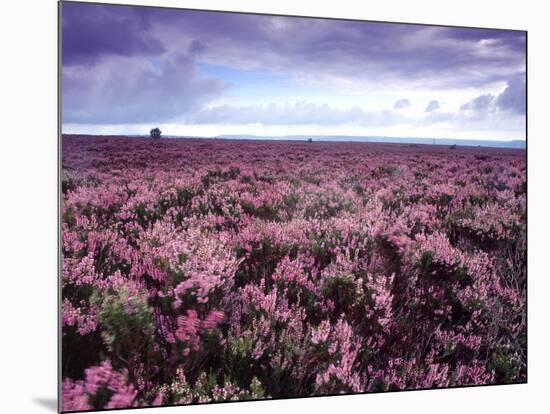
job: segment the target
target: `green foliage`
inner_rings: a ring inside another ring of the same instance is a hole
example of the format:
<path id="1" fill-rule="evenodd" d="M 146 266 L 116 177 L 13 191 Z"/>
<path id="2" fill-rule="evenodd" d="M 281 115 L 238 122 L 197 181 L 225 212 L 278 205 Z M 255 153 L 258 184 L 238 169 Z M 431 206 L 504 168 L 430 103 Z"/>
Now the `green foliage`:
<path id="1" fill-rule="evenodd" d="M 517 380 L 517 376 L 520 370 L 519 358 L 503 348 L 498 348 L 492 355 L 491 366 L 494 370 L 495 374 L 495 383 L 506 384 L 513 383 Z"/>
<path id="2" fill-rule="evenodd" d="M 252 399 L 262 399 L 266 398 L 263 385 L 257 377 L 254 377 L 251 382 L 250 387 L 250 391 Z"/>
<path id="3" fill-rule="evenodd" d="M 434 252 L 432 251 L 424 251 L 420 259 L 419 264 L 419 268 L 424 272 L 422 273 L 426 273 L 430 272 L 434 256 Z"/>
<path id="4" fill-rule="evenodd" d="M 322 288 L 322 292 L 325 297 L 331 299 L 336 306 L 334 314 L 335 319 L 343 312 L 348 313 L 353 305 L 355 304 L 358 298 L 357 289 L 353 276 L 349 275 L 342 276 L 330 276 L 325 279 Z"/>
<path id="5" fill-rule="evenodd" d="M 276 206 L 265 205 L 265 204 L 258 207 L 254 207 L 250 202 L 241 201 L 241 206 L 244 212 L 262 219 L 267 221 L 276 220 L 278 217 L 278 210 Z"/>
<path id="6" fill-rule="evenodd" d="M 89 396 L 89 402 L 94 409 L 100 409 L 104 407 L 110 400 L 113 394 L 113 393 L 106 385 L 102 385 L 97 391 L 96 393 Z"/>
<path id="7" fill-rule="evenodd" d="M 327 194 L 318 194 L 313 203 L 307 206 L 304 212 L 304 217 L 309 218 L 328 219 L 336 216 L 343 211 L 348 212 L 353 212 L 354 208 L 351 200 L 344 198 L 342 194 L 332 193 Z"/>
<path id="8" fill-rule="evenodd" d="M 145 345 L 148 341 L 152 340 L 154 329 L 151 310 L 149 306 L 145 295 L 135 295 L 130 293 L 128 289 L 123 287 L 115 292 L 109 293 L 95 293 L 92 297 L 91 301 L 98 309 L 98 318 L 99 322 L 102 327 L 102 337 L 109 349 L 115 352 L 119 351 L 121 357 Z"/>
<path id="9" fill-rule="evenodd" d="M 283 202 L 284 208 L 289 215 L 291 215 L 294 211 L 300 199 L 299 195 L 297 193 L 291 192 L 293 193 L 286 194 L 283 199 Z"/>
<path id="10" fill-rule="evenodd" d="M 75 213 L 73 208 L 72 207 L 68 207 L 63 214 L 62 220 L 71 228 L 75 226 L 76 224 Z"/>
<path id="11" fill-rule="evenodd" d="M 373 178 L 379 179 L 384 177 L 388 177 L 390 178 L 397 174 L 398 169 L 396 166 L 389 164 L 385 165 L 381 165 L 372 171 L 372 174 Z"/>

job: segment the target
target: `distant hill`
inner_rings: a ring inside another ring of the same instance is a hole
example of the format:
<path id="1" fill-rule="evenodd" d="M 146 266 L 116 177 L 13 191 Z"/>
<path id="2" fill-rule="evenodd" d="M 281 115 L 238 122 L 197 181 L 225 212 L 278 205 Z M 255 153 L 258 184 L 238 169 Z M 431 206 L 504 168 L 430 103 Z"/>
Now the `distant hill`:
<path id="1" fill-rule="evenodd" d="M 313 141 L 330 142 L 368 142 L 389 143 L 443 145 L 472 146 L 526 149 L 526 142 L 522 140 L 499 141 L 489 140 L 473 140 L 461 139 L 433 138 L 397 137 L 373 136 L 354 136 L 332 135 L 296 135 L 274 136 L 246 135 L 220 135 L 215 138 L 226 139 L 272 140 L 290 140 L 305 141 L 311 137 Z"/>
<path id="2" fill-rule="evenodd" d="M 249 135 L 242 135 L 235 134 L 231 135 L 219 135 L 214 137 L 194 136 L 163 135 L 161 139 L 224 139 L 245 140 L 298 141 L 306 141 L 311 138 L 315 142 L 361 142 L 384 143 L 409 144 L 419 144 L 449 146 L 454 145 L 460 146 L 475 147 L 510 148 L 511 149 L 526 149 L 526 142 L 522 140 L 509 140 L 507 141 L 487 140 L 451 139 L 445 138 L 434 138 L 402 137 L 368 136 L 319 135 L 295 135 L 273 136 Z M 132 135 L 119 135 L 120 137 L 135 138 L 150 138 L 148 134 L 136 134 Z M 97 135 L 77 134 L 83 136 L 97 137 L 110 135 Z M 63 136 L 73 135 L 64 133 Z"/>

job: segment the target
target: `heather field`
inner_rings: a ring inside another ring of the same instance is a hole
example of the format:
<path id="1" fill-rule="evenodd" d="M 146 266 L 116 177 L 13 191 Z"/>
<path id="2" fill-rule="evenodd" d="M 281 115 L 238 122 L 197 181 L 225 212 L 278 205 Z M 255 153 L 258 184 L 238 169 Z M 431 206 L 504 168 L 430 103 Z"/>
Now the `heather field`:
<path id="1" fill-rule="evenodd" d="M 526 159 L 522 150 L 396 144 L 251 141 L 203 139 L 152 139 L 64 135 L 62 141 L 61 247 L 62 251 L 62 407 L 63 411 L 433 388 L 526 382 Z"/>

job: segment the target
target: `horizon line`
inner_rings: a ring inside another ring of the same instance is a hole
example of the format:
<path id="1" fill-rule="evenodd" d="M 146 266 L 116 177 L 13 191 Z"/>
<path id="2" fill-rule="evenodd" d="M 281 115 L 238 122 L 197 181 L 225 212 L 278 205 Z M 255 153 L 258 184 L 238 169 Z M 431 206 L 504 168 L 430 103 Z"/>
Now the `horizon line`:
<path id="1" fill-rule="evenodd" d="M 245 137 L 255 138 L 262 140 L 274 140 L 278 138 L 306 138 L 310 137 L 327 138 L 374 138 L 387 139 L 418 140 L 463 141 L 511 142 L 527 142 L 526 138 L 505 139 L 481 138 L 463 138 L 441 137 L 411 136 L 372 135 L 354 135 L 314 134 L 297 134 L 275 135 L 239 134 L 219 134 L 210 136 L 202 135 L 190 135 L 168 134 L 163 134 L 161 137 L 175 139 L 197 138 L 208 139 L 248 139 Z M 96 136 L 101 137 L 150 137 L 149 133 L 138 134 L 104 133 L 88 133 L 66 132 L 61 132 L 61 135 Z"/>
<path id="2" fill-rule="evenodd" d="M 110 134 L 83 134 L 61 133 L 61 136 L 89 137 L 106 138 L 110 137 L 115 138 L 145 139 L 154 141 L 169 140 L 213 140 L 236 141 L 277 142 L 308 142 L 308 139 L 315 138 L 362 138 L 365 140 L 341 139 L 321 139 L 310 141 L 317 143 L 327 143 L 342 144 L 346 143 L 363 144 L 419 145 L 446 146 L 474 147 L 487 148 L 496 148 L 527 151 L 527 140 L 505 140 L 434 138 L 408 137 L 362 136 L 312 135 L 293 135 L 273 137 L 266 137 L 251 135 L 221 135 L 208 137 L 202 136 L 191 136 L 165 135 L 160 138 L 152 138 L 147 134 L 132 135 Z M 375 139 L 369 141 L 368 138 Z"/>

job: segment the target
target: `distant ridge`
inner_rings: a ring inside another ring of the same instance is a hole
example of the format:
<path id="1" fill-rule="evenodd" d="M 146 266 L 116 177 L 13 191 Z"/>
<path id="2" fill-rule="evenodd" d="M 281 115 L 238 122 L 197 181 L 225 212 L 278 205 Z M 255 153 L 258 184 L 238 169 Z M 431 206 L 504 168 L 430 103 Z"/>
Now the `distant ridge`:
<path id="1" fill-rule="evenodd" d="M 508 148 L 526 149 L 526 141 L 518 140 L 501 141 L 485 140 L 452 139 L 444 138 L 426 138 L 404 137 L 366 136 L 323 135 L 295 135 L 273 136 L 249 135 L 219 135 L 215 138 L 226 139 L 270 140 L 290 140 L 305 141 L 311 137 L 313 141 L 330 142 L 366 142 L 389 143 L 414 144 L 472 146 Z"/>
<path id="2" fill-rule="evenodd" d="M 296 135 L 272 136 L 250 135 L 240 135 L 236 134 L 226 135 L 221 135 L 208 137 L 202 136 L 194 136 L 170 135 L 162 135 L 162 139 L 212 139 L 274 141 L 306 141 L 311 138 L 315 142 L 364 142 L 398 144 L 413 144 L 432 145 L 449 146 L 453 145 L 467 147 L 482 147 L 497 148 L 520 149 L 526 149 L 526 142 L 522 140 L 480 140 L 437 138 L 394 137 L 376 136 L 362 136 Z M 115 136 L 129 138 L 149 138 L 149 134 L 126 134 L 122 135 L 100 134 L 82 134 L 62 133 L 63 136 L 68 136 L 75 135 L 83 137 L 111 137 Z"/>

